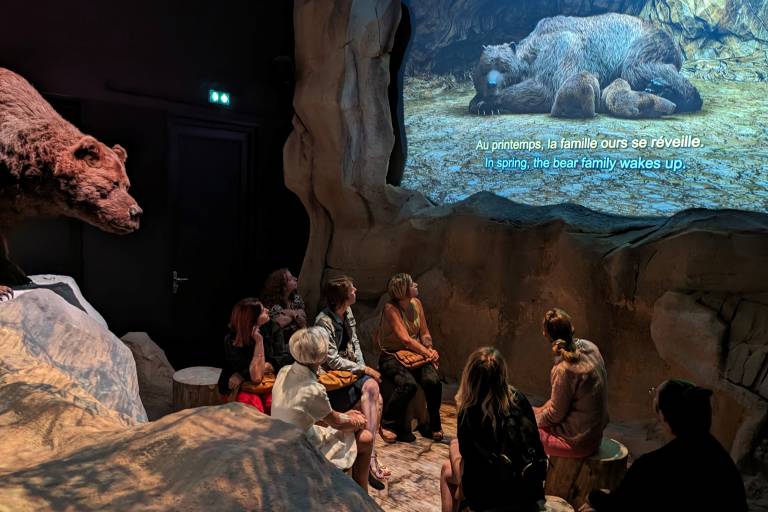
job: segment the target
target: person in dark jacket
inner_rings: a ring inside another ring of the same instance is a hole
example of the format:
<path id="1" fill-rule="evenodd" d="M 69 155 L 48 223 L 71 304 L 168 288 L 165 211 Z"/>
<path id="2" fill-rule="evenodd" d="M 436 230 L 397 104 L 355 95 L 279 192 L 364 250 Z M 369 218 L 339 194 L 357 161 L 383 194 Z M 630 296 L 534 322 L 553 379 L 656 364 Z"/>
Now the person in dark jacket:
<path id="1" fill-rule="evenodd" d="M 712 411 L 710 401 L 712 391 L 681 380 L 667 380 L 654 391 L 654 409 L 666 431 L 673 439 L 661 448 L 641 456 L 634 462 L 617 488 L 611 494 L 600 490 L 592 491 L 580 511 L 610 512 L 614 511 L 629 512 L 652 510 L 658 512 L 687 510 L 721 512 L 747 512 L 747 506 L 743 481 L 736 466 L 726 450 L 710 433 Z"/>
<path id="2" fill-rule="evenodd" d="M 538 433 L 533 409 L 524 395 L 507 383 L 507 364 L 498 350 L 492 347 L 483 347 L 471 354 L 464 369 L 456 398 L 458 411 L 458 439 L 451 443 L 448 459 L 441 470 L 441 499 L 443 512 L 453 512 L 467 505 L 472 511 L 537 512 L 544 501 L 543 485 L 546 469 L 546 455 Z"/>

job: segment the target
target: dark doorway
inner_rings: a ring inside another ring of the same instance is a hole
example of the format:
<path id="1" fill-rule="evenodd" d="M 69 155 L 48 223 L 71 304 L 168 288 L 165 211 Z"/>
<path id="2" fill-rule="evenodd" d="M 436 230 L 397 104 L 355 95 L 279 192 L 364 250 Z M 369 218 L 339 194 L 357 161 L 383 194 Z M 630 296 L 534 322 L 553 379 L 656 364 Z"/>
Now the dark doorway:
<path id="1" fill-rule="evenodd" d="M 168 288 L 171 295 L 170 314 L 164 345 L 175 368 L 193 365 L 219 365 L 221 357 L 221 342 L 231 306 L 254 289 L 249 262 L 254 262 L 254 229 L 253 200 L 257 181 L 250 171 L 258 168 L 256 150 L 257 129 L 253 126 L 231 125 L 184 119 L 171 121 L 169 136 L 169 186 L 171 219 Z"/>

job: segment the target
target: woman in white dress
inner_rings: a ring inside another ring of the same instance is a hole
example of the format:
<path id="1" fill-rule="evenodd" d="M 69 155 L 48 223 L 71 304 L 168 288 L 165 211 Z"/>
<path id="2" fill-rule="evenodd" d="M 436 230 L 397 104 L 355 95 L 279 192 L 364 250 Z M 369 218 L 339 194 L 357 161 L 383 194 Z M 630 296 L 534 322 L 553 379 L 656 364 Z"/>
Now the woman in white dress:
<path id="1" fill-rule="evenodd" d="M 352 478 L 367 492 L 370 459 L 373 445 L 373 435 L 366 428 L 366 418 L 361 412 L 353 409 L 343 414 L 332 410 L 325 388 L 317 380 L 317 369 L 326 358 L 329 339 L 328 331 L 321 327 L 312 327 L 299 330 L 290 337 L 289 350 L 296 362 L 281 369 L 278 374 L 272 392 L 272 417 L 292 424 L 304 430 L 309 440 L 329 461 L 342 470 L 352 469 Z M 316 425 L 319 420 L 329 426 Z"/>

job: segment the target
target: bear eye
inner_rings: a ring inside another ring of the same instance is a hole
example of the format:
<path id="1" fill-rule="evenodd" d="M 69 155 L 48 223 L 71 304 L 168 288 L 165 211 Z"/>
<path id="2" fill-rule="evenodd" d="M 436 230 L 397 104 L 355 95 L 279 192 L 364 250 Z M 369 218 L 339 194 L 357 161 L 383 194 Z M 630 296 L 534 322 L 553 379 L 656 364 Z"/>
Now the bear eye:
<path id="1" fill-rule="evenodd" d="M 116 180 L 112 182 L 113 188 L 118 188 L 119 186 L 119 181 L 116 181 Z"/>

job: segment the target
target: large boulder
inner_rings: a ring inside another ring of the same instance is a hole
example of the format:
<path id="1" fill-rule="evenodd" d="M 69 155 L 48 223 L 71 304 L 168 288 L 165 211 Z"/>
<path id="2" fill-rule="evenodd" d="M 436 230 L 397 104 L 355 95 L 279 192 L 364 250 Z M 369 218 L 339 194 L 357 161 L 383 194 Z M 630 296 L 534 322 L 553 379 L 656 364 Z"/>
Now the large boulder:
<path id="1" fill-rule="evenodd" d="M 381 510 L 355 483 L 326 460 L 297 428 L 264 415 L 253 408 L 239 403 L 185 410 L 148 423 L 141 403 L 134 358 L 127 346 L 91 317 L 49 290 L 33 290 L 0 305 L 0 439 L 0 511 L 75 510 L 225 510 L 327 510 L 356 511 Z M 132 333 L 127 341 L 136 346 L 142 371 L 168 372 L 169 365 L 146 337 Z"/>
<path id="2" fill-rule="evenodd" d="M 239 403 L 184 410 L 147 424 L 95 436 L 91 443 L 69 451 L 61 457 L 17 470 L 0 472 L 0 508 L 17 512 L 45 510 L 91 510 L 150 511 L 173 510 L 196 511 L 232 511 L 255 510 L 286 511 L 324 510 L 345 511 L 375 511 L 381 509 L 351 479 L 333 466 L 309 443 L 303 432 L 292 426 L 259 413 L 256 409 Z"/>
<path id="3" fill-rule="evenodd" d="M 132 352 L 136 364 L 140 395 L 148 416 L 149 420 L 155 420 L 173 411 L 172 394 L 172 387 L 174 370 L 167 358 L 164 351 L 144 332 L 128 332 L 120 338 Z"/>
<path id="4" fill-rule="evenodd" d="M 726 326 L 719 318 L 717 312 L 698 303 L 692 295 L 676 292 L 667 292 L 655 302 L 651 324 L 651 335 L 659 355 L 667 362 L 686 368 L 696 379 L 700 385 L 711 386 L 719 381 L 721 372 L 720 363 L 722 356 Z"/>
<path id="5" fill-rule="evenodd" d="M 31 291 L 11 301 L 0 303 L 0 347 L 4 368 L 2 383 L 6 386 L 12 383 L 33 384 L 26 374 L 42 369 L 54 371 L 65 378 L 65 382 L 38 382 L 39 386 L 57 385 L 66 389 L 77 388 L 120 416 L 124 425 L 133 425 L 147 421 L 146 413 L 139 396 L 139 389 L 134 358 L 130 351 L 118 338 L 85 312 L 69 304 L 56 294 L 48 290 L 40 289 Z"/>

